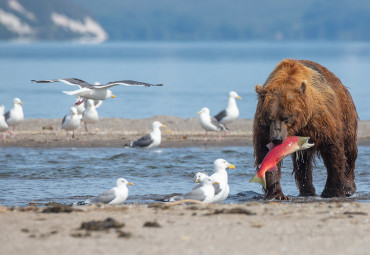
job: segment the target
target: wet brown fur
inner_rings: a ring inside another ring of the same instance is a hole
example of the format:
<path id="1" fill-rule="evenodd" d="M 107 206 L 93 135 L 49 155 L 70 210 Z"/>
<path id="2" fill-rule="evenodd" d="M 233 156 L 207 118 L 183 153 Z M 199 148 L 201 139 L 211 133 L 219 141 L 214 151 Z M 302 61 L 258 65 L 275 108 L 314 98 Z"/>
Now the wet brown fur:
<path id="1" fill-rule="evenodd" d="M 254 120 L 254 133 L 253 137 L 255 162 L 256 167 L 261 164 L 268 151 L 266 146 L 271 140 L 272 123 L 281 123 L 281 129 L 273 132 L 280 132 L 283 138 L 293 135 L 304 136 L 310 136 L 310 142 L 316 143 L 314 147 L 298 154 L 300 156 L 293 155 L 293 167 L 297 186 L 302 196 L 310 196 L 315 195 L 315 189 L 312 182 L 312 164 L 315 154 L 319 154 L 322 158 L 327 169 L 328 178 L 322 195 L 324 197 L 340 197 L 352 195 L 356 189 L 354 181 L 355 175 L 354 171 L 357 154 L 357 121 L 358 117 L 355 106 L 347 89 L 335 75 L 324 67 L 312 61 L 304 60 L 285 59 L 279 63 L 269 76 L 263 86 L 258 85 L 254 88 L 258 94 L 258 102 Z M 264 193 L 266 198 L 285 198 L 280 185 L 280 178 L 281 172 L 279 164 L 277 173 L 266 172 L 266 178 L 267 186 Z"/>

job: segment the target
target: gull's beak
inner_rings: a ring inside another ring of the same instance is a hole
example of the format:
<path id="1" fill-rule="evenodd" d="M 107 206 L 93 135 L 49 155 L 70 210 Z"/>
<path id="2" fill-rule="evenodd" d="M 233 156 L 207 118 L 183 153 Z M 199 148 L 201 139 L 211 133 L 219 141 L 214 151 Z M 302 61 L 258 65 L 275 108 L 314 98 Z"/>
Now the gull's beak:
<path id="1" fill-rule="evenodd" d="M 228 167 L 230 169 L 235 169 L 235 165 L 231 164 L 229 164 Z"/>
<path id="2" fill-rule="evenodd" d="M 128 182 L 127 185 L 131 185 L 131 186 L 135 184 L 131 182 Z"/>
<path id="3" fill-rule="evenodd" d="M 236 97 L 240 100 L 242 100 L 242 98 L 240 96 Z"/>
<path id="4" fill-rule="evenodd" d="M 23 105 L 23 102 L 20 102 L 21 105 Z"/>
<path id="5" fill-rule="evenodd" d="M 168 127 L 165 125 L 163 123 L 161 127 L 166 128 Z"/>
<path id="6" fill-rule="evenodd" d="M 193 182 L 198 183 L 199 179 L 198 178 Z"/>
<path id="7" fill-rule="evenodd" d="M 111 95 L 112 98 L 115 98 L 115 95 Z"/>
<path id="8" fill-rule="evenodd" d="M 200 114 L 202 112 L 197 112 L 197 114 Z"/>
<path id="9" fill-rule="evenodd" d="M 218 184 L 219 185 L 221 183 L 217 182 L 213 182 L 213 184 Z"/>

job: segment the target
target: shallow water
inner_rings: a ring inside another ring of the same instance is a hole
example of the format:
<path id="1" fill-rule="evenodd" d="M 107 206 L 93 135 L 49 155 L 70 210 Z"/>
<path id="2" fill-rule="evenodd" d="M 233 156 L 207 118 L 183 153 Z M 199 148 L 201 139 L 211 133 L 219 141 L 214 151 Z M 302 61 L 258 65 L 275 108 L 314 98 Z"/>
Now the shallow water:
<path id="1" fill-rule="evenodd" d="M 170 194 L 187 192 L 195 186 L 194 176 L 197 171 L 213 172 L 213 161 L 218 158 L 223 158 L 236 165 L 236 170 L 229 170 L 230 195 L 225 203 L 239 203 L 262 199 L 262 193 L 260 184 L 248 183 L 254 174 L 253 163 L 253 147 L 191 147 L 189 148 L 161 148 L 150 151 L 138 149 L 126 148 L 70 148 L 48 149 L 13 148 L 0 148 L 0 205 L 13 206 L 24 206 L 31 202 L 44 203 L 51 201 L 70 203 L 83 200 L 90 196 L 97 195 L 109 188 L 114 187 L 116 178 L 123 177 L 136 184 L 130 187 L 128 202 L 148 203 L 161 199 Z M 357 162 L 356 175 L 357 192 L 350 198 L 344 200 L 370 201 L 370 174 L 368 170 L 370 166 L 370 147 L 359 147 L 359 153 Z M 282 171 L 282 185 L 285 195 L 291 196 L 293 202 L 320 201 L 330 201 L 334 199 L 310 198 L 299 198 L 292 171 L 292 164 L 289 157 L 284 159 Z M 320 194 L 326 181 L 326 171 L 321 161 L 317 159 L 317 164 L 314 171 L 314 183 L 317 193 Z"/>

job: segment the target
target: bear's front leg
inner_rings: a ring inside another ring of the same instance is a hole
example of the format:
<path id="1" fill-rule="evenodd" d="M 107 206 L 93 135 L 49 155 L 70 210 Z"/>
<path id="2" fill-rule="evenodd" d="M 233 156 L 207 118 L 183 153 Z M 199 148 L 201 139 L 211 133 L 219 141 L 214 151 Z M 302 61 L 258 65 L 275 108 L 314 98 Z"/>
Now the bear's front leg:
<path id="1" fill-rule="evenodd" d="M 312 170 L 313 150 L 310 150 L 306 151 L 301 151 L 297 153 L 292 154 L 292 158 L 294 169 L 296 183 L 300 193 L 299 195 L 302 196 L 314 196 L 316 195 L 314 185 L 313 187 Z"/>
<path id="2" fill-rule="evenodd" d="M 323 197 L 329 198 L 332 197 L 346 197 L 346 188 L 345 190 L 346 180 L 345 174 L 346 166 L 346 159 L 343 147 L 340 143 L 337 144 L 332 144 L 324 146 L 322 150 L 320 150 L 323 161 L 327 169 L 327 179 L 325 187 L 321 195 Z"/>
<path id="3" fill-rule="evenodd" d="M 264 189 L 265 193 L 265 199 L 287 200 L 289 200 L 289 198 L 283 194 L 283 192 L 280 184 L 281 170 L 281 164 L 279 163 L 277 167 L 277 171 L 275 172 L 266 172 L 266 188 Z"/>

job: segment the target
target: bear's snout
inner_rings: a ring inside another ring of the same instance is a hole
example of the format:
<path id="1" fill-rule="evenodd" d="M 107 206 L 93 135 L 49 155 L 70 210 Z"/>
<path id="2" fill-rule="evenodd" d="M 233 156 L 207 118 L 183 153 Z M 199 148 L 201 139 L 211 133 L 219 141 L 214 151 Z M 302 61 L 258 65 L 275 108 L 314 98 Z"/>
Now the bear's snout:
<path id="1" fill-rule="evenodd" d="M 270 138 L 271 142 L 275 145 L 281 144 L 285 139 L 287 135 L 287 127 L 284 122 L 283 122 L 279 120 L 275 120 L 271 122 L 270 127 Z"/>

